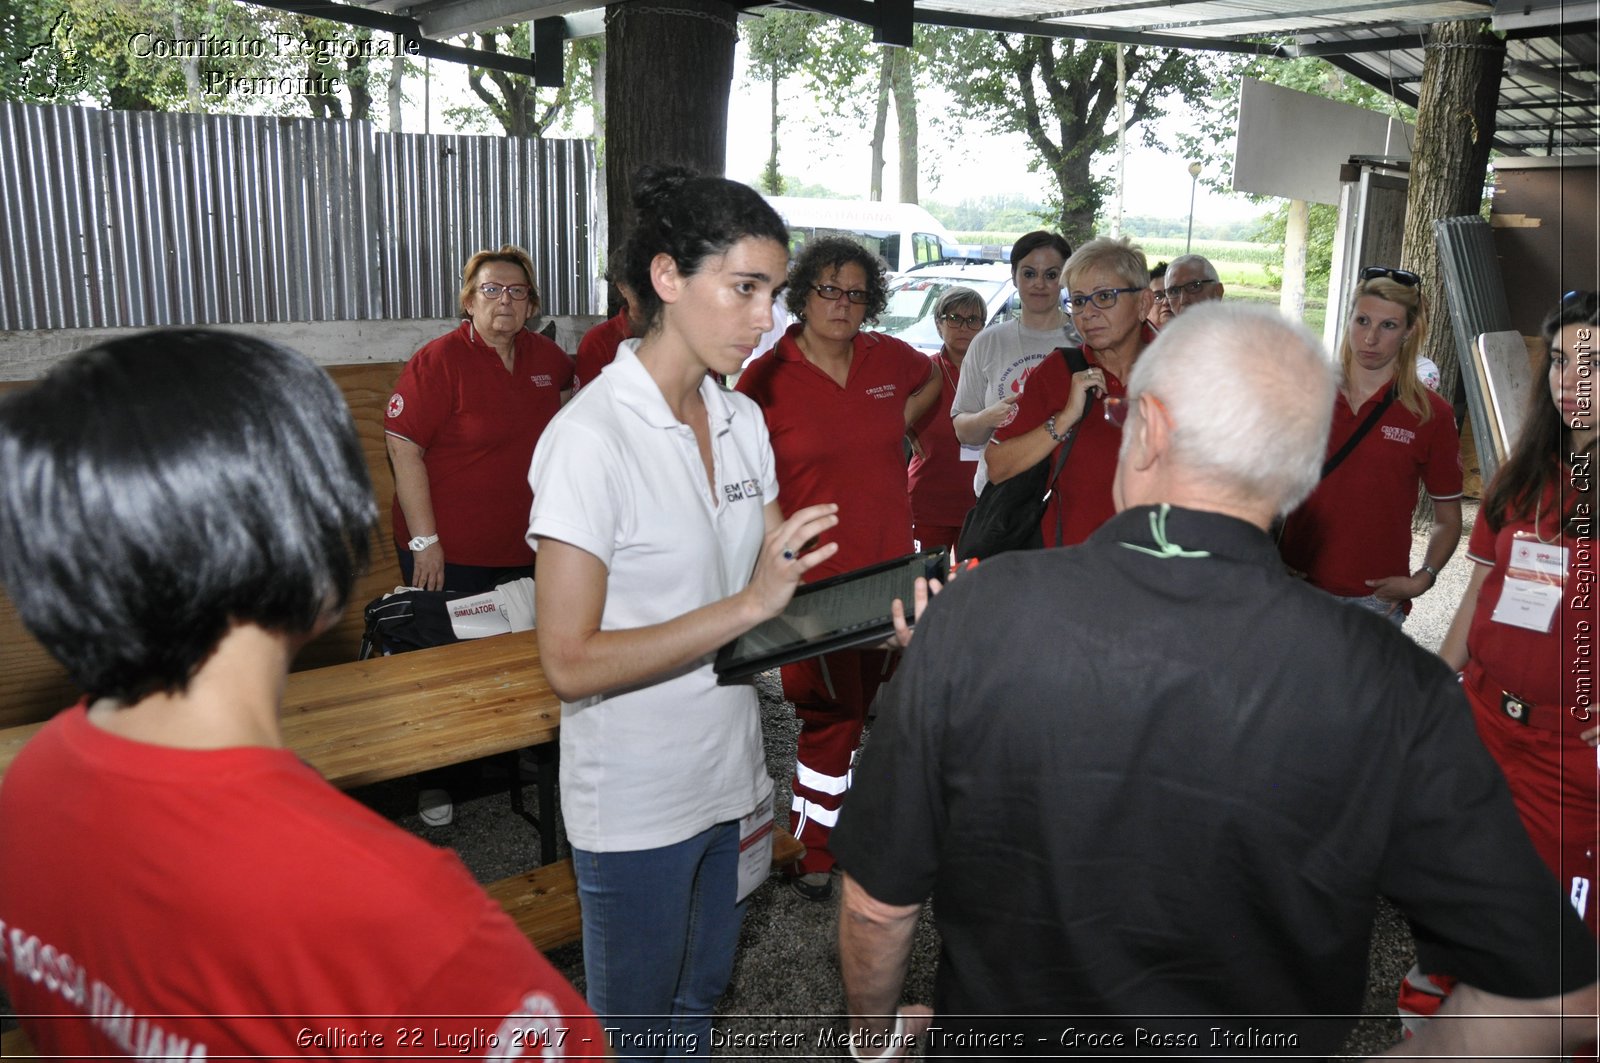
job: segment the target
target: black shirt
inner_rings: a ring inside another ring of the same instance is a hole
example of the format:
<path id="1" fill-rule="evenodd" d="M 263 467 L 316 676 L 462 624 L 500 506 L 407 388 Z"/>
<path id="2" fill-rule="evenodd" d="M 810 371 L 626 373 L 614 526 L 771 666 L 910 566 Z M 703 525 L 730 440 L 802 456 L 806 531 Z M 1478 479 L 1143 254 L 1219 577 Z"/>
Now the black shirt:
<path id="1" fill-rule="evenodd" d="M 1121 513 L 1078 548 L 1004 554 L 959 579 L 933 603 L 879 708 L 877 721 L 830 845 L 840 863 L 876 899 L 898 905 L 931 897 L 943 944 L 934 1005 L 941 1014 L 1044 1014 L 1073 1016 L 1234 1015 L 1233 1028 L 1254 1030 L 1246 1016 L 1352 1016 L 1360 1010 L 1376 896 L 1387 895 L 1413 920 L 1424 969 L 1447 971 L 1485 990 L 1514 997 L 1544 997 L 1591 982 L 1595 945 L 1530 845 L 1449 668 L 1375 615 L 1348 607 L 1288 576 L 1263 531 L 1221 514 L 1148 507 Z M 1281 1019 L 1261 1029 L 1296 1033 L 1291 1055 L 1334 1051 L 1349 1022 Z M 1172 1027 L 1208 1037 L 1214 1020 L 1191 1020 Z M 1131 1019 L 1108 1024 L 1129 1035 L 1152 1024 Z M 1166 1047 L 1229 1052 L 1208 1041 Z"/>

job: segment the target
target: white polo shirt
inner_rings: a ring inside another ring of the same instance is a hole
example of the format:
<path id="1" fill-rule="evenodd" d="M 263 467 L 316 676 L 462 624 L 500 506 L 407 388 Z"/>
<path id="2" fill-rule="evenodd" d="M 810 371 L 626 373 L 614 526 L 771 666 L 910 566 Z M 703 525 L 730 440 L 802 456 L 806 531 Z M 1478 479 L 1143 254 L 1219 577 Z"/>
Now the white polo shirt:
<path id="1" fill-rule="evenodd" d="M 546 429 L 535 451 L 529 475 L 534 494 L 528 538 L 537 550 L 539 538 L 557 539 L 595 555 L 609 570 L 601 630 L 631 629 L 663 622 L 736 593 L 748 583 L 764 537 L 764 505 L 778 498 L 775 464 L 763 416 L 754 402 L 707 379 L 701 385 L 711 436 L 717 497 L 712 498 L 693 430 L 677 420 L 636 354 L 637 339 L 622 343 L 614 362 L 575 396 Z M 753 683 L 718 686 L 709 655 L 657 683 L 563 704 L 560 781 L 564 820 L 573 846 L 594 852 L 629 851 L 667 846 L 752 811 L 769 787 L 762 754 L 757 698 Z"/>

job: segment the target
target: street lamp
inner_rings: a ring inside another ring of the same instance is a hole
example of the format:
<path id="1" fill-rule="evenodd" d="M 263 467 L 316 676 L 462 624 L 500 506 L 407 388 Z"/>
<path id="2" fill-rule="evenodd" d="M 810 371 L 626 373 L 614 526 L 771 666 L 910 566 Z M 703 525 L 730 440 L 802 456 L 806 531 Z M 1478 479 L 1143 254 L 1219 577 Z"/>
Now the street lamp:
<path id="1" fill-rule="evenodd" d="M 1191 176 L 1191 199 L 1188 222 L 1188 232 L 1186 238 L 1185 255 L 1189 254 L 1192 244 L 1193 224 L 1198 177 L 1202 171 L 1202 164 L 1198 161 L 1192 161 L 1187 168 Z"/>

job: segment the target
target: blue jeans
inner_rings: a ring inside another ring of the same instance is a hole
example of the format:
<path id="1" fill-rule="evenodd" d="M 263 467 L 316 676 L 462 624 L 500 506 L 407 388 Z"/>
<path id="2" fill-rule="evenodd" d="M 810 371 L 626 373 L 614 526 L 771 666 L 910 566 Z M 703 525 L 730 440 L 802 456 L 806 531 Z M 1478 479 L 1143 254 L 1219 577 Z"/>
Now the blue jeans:
<path id="1" fill-rule="evenodd" d="M 1375 595 L 1340 597 L 1340 600 L 1349 604 L 1386 617 L 1395 626 L 1402 629 L 1407 615 L 1400 603 L 1380 599 Z"/>
<path id="2" fill-rule="evenodd" d="M 650 850 L 599 853 L 573 848 L 573 859 L 582 914 L 587 1001 L 609 1030 L 610 1046 L 621 1061 L 709 1056 L 713 1008 L 730 980 L 745 905 L 736 903 L 739 824 L 731 822 L 717 825 L 683 842 Z"/>

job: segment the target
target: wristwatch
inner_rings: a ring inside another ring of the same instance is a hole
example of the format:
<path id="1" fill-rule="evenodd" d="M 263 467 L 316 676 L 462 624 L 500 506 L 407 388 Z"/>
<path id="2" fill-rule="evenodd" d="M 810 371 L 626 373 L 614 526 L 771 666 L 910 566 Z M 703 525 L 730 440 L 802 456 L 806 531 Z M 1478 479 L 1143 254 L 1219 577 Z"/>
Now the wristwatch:
<path id="1" fill-rule="evenodd" d="M 1419 571 L 1424 571 L 1428 573 L 1432 580 L 1430 587 L 1438 582 L 1439 574 L 1439 569 L 1427 563 L 1423 563 L 1420 567 Z"/>
<path id="2" fill-rule="evenodd" d="M 414 552 L 424 550 L 433 545 L 439 541 L 439 536 L 436 534 L 433 535 L 413 537 L 408 544 L 408 548 Z"/>

